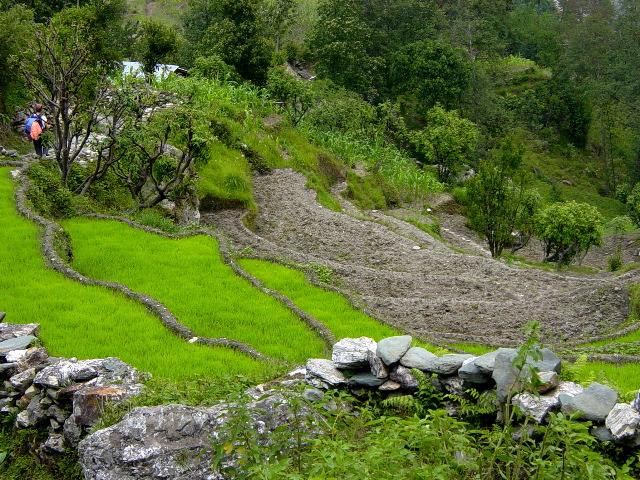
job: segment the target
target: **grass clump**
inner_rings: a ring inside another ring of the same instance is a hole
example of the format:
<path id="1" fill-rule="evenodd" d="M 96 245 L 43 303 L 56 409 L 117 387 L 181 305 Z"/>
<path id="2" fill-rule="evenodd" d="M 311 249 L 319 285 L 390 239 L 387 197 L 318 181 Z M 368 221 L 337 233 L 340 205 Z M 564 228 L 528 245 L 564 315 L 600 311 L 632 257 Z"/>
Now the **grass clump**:
<path id="1" fill-rule="evenodd" d="M 327 352 L 322 340 L 306 327 L 295 315 L 274 299 L 257 291 L 248 283 L 234 274 L 233 270 L 221 260 L 217 242 L 213 237 L 197 236 L 175 240 L 137 230 L 119 222 L 80 218 L 67 221 L 64 225 L 73 240 L 74 268 L 92 278 L 115 281 L 126 285 L 135 291 L 147 294 L 163 302 L 180 321 L 189 327 L 199 336 L 228 338 L 245 342 L 265 355 L 292 362 L 303 362 L 310 358 L 322 356 Z"/>

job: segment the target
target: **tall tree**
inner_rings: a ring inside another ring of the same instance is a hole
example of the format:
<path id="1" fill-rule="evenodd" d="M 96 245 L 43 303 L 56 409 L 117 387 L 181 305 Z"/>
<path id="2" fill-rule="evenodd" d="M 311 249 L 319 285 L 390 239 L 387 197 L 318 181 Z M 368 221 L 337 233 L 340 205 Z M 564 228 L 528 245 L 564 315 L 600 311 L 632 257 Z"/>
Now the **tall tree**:
<path id="1" fill-rule="evenodd" d="M 156 64 L 167 61 L 178 49 L 178 38 L 174 29 L 160 22 L 153 20 L 144 20 L 142 24 L 140 37 L 138 41 L 138 46 L 139 56 L 145 73 L 150 74 L 154 71 Z"/>
<path id="2" fill-rule="evenodd" d="M 0 11 L 0 70 L 2 74 L 0 78 L 0 114 L 11 114 L 14 105 L 22 105 L 27 94 L 21 73 L 15 69 L 11 63 L 11 58 L 28 47 L 33 27 L 33 13 L 22 6 L 15 6 L 6 11 Z"/>
<path id="3" fill-rule="evenodd" d="M 368 54 L 367 48 L 370 43 L 370 31 L 362 20 L 363 14 L 363 8 L 360 0 L 327 0 L 320 4 L 318 10 L 319 18 L 312 32 L 310 40 L 311 48 L 317 60 L 316 69 L 320 75 L 330 79 L 340 85 L 370 97 L 376 96 L 375 87 L 380 84 L 380 78 L 383 67 L 383 60 L 378 57 L 373 57 Z"/>
<path id="4" fill-rule="evenodd" d="M 278 51 L 281 49 L 283 39 L 287 31 L 293 22 L 296 4 L 294 0 L 265 0 L 263 4 L 261 14 L 266 26 L 268 34 L 275 44 L 275 50 Z"/>
<path id="5" fill-rule="evenodd" d="M 190 3 L 185 16 L 185 36 L 190 44 L 190 50 L 198 53 L 195 57 L 216 54 L 226 63 L 235 67 L 236 71 L 244 78 L 262 84 L 266 81 L 267 70 L 270 65 L 274 49 L 274 43 L 265 37 L 263 25 L 260 15 L 260 0 L 197 0 Z"/>
<path id="6" fill-rule="evenodd" d="M 460 169 L 469 158 L 474 150 L 478 136 L 477 127 L 470 121 L 460 117 L 457 111 L 446 111 L 441 106 L 436 106 L 428 112 L 426 118 L 427 126 L 421 130 L 412 132 L 411 137 L 416 150 L 421 156 L 423 162 L 437 165 L 440 182 L 448 182 L 455 178 Z"/>
<path id="7" fill-rule="evenodd" d="M 532 220 L 539 206 L 540 198 L 536 191 L 527 189 L 522 175 L 517 181 L 513 178 L 522 160 L 525 147 L 506 136 L 497 151 L 493 152 L 492 159 L 481 163 L 478 174 L 470 179 L 467 188 L 468 205 L 466 211 L 470 226 L 486 238 L 492 257 L 499 257 L 507 245 L 512 244 L 512 253 L 525 246 L 531 237 L 534 227 Z"/>
<path id="8" fill-rule="evenodd" d="M 393 56 L 390 68 L 390 83 L 396 95 L 413 95 L 418 103 L 424 110 L 440 104 L 446 108 L 456 108 L 469 85 L 470 75 L 470 68 L 469 63 L 462 51 L 437 41 L 424 40 L 410 44 L 402 48 Z"/>

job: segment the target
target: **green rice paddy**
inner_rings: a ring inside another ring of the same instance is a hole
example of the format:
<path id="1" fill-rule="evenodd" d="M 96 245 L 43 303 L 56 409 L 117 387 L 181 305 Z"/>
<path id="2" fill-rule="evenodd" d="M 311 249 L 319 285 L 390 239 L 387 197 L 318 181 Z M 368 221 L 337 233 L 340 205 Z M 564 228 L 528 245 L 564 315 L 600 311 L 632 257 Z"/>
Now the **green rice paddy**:
<path id="1" fill-rule="evenodd" d="M 6 321 L 12 323 L 41 323 L 41 338 L 51 355 L 83 359 L 116 356 L 140 369 L 156 375 L 176 379 L 184 378 L 197 374 L 207 376 L 240 375 L 263 377 L 274 373 L 273 365 L 258 361 L 230 349 L 220 347 L 214 348 L 188 343 L 167 331 L 157 318 L 149 314 L 144 307 L 120 294 L 99 286 L 86 286 L 65 278 L 60 274 L 45 267 L 41 254 L 37 226 L 19 215 L 15 208 L 14 187 L 8 176 L 9 168 L 0 168 L 0 227 L 2 242 L 0 254 L 0 310 L 7 313 Z M 95 249 L 100 256 L 106 252 Z"/>
<path id="2" fill-rule="evenodd" d="M 224 337 L 244 342 L 266 355 L 283 360 L 302 363 L 310 358 L 327 355 L 327 345 L 297 317 L 275 299 L 256 290 L 222 261 L 215 238 L 205 235 L 173 239 L 139 230 L 117 221 L 82 218 L 75 218 L 62 224 L 71 237 L 74 255 L 73 268 L 91 278 L 114 281 L 126 285 L 135 291 L 150 295 L 165 304 L 181 323 L 191 328 L 197 336 L 212 337 Z"/>

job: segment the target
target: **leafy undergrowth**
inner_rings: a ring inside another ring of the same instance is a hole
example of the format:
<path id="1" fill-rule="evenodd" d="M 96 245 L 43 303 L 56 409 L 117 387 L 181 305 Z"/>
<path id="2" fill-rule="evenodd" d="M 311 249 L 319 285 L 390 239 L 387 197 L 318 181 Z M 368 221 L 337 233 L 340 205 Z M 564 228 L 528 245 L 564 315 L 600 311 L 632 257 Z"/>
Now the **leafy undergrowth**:
<path id="1" fill-rule="evenodd" d="M 265 355 L 292 362 L 304 362 L 310 357 L 326 356 L 327 350 L 323 341 L 289 310 L 273 298 L 256 290 L 246 281 L 235 275 L 232 269 L 221 260 L 217 241 L 213 237 L 201 235 L 176 240 L 149 233 L 116 221 L 76 218 L 63 223 L 72 238 L 74 268 L 90 278 L 115 281 L 126 285 L 135 291 L 149 295 L 165 304 L 181 323 L 191 328 L 197 336 L 224 337 L 245 342 Z"/>
<path id="2" fill-rule="evenodd" d="M 377 341 L 390 336 L 405 335 L 400 331 L 381 323 L 357 309 L 341 294 L 312 285 L 307 281 L 302 271 L 264 260 L 250 259 L 245 258 L 237 260 L 241 267 L 264 283 L 267 288 L 278 291 L 293 301 L 297 306 L 323 323 L 333 332 L 337 339 L 367 336 Z M 323 269 L 317 268 L 321 280 L 329 284 L 331 280 L 330 271 Z M 441 353 L 438 348 L 416 341 L 416 345 L 422 346 Z"/>

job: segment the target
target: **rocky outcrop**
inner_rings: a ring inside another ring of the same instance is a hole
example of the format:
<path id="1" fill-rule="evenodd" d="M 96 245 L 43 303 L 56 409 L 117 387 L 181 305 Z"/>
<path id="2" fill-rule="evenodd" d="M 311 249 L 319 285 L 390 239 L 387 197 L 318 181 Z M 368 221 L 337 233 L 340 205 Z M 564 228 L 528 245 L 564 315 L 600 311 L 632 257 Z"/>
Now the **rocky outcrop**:
<path id="1" fill-rule="evenodd" d="M 0 393 L 0 415 L 15 415 L 14 426 L 19 429 L 42 428 L 49 434 L 34 453 L 42 458 L 77 446 L 78 442 L 97 421 L 107 402 L 118 402 L 140 393 L 143 387 L 141 382 L 144 376 L 131 366 L 115 358 L 81 360 L 50 357 L 45 348 L 38 344 L 39 324 L 14 325 L 9 323 L 0 323 L 0 378 L 4 380 Z"/>

